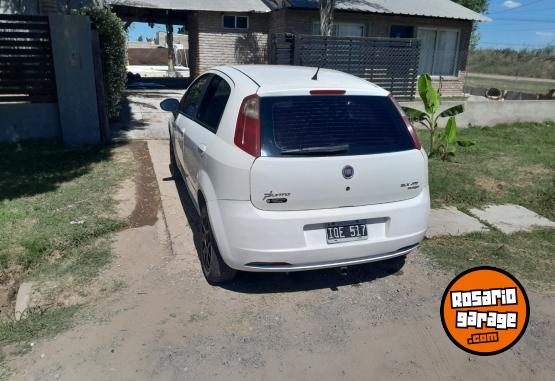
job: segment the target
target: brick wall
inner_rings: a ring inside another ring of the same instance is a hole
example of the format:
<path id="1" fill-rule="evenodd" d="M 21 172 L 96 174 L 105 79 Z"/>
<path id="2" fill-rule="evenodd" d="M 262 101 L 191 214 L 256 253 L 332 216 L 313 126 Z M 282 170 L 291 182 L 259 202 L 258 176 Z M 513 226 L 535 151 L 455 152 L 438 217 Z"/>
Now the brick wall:
<path id="1" fill-rule="evenodd" d="M 191 74 L 193 78 L 212 67 L 227 64 L 267 63 L 268 28 L 269 14 L 247 13 L 225 13 L 232 15 L 249 15 L 249 29 L 245 32 L 223 28 L 223 12 L 196 12 L 190 16 L 190 30 L 189 39 L 191 63 Z"/>
<path id="2" fill-rule="evenodd" d="M 267 54 L 268 34 L 283 33 L 312 34 L 313 22 L 319 22 L 319 14 L 317 10 L 302 10 L 283 9 L 266 14 L 254 13 L 229 13 L 229 14 L 249 16 L 249 29 L 246 33 L 223 28 L 223 12 L 196 12 L 191 14 L 189 22 L 190 68 L 193 77 L 214 66 L 225 64 L 246 63 L 267 63 Z M 452 96 L 462 95 L 468 50 L 472 28 L 472 22 L 461 20 L 429 18 L 408 16 L 397 16 L 342 12 L 335 12 L 335 22 L 344 22 L 361 23 L 365 25 L 367 36 L 372 37 L 389 37 L 391 25 L 405 25 L 417 27 L 436 27 L 458 29 L 461 33 L 459 50 L 458 76 L 443 82 L 444 94 Z"/>
<path id="3" fill-rule="evenodd" d="M 444 78 L 441 82 L 439 79 L 435 79 L 432 81 L 435 88 L 441 88 L 441 92 L 442 96 L 447 97 L 458 97 L 464 95 L 464 84 L 466 73 L 465 71 L 459 71 L 459 74 L 457 78 Z"/>

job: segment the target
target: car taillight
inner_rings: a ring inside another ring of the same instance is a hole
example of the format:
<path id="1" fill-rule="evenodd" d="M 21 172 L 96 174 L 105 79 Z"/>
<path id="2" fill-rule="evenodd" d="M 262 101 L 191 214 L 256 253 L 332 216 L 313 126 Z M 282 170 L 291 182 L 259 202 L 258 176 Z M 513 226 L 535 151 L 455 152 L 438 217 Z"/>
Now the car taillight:
<path id="1" fill-rule="evenodd" d="M 260 103 L 259 98 L 256 94 L 248 96 L 244 99 L 241 105 L 237 121 L 234 139 L 235 145 L 244 151 L 255 157 L 260 157 Z"/>
<path id="2" fill-rule="evenodd" d="M 395 99 L 392 94 L 391 95 L 390 93 L 389 98 L 396 108 L 402 117 L 403 120 L 408 130 L 413 141 L 414 145 L 416 149 L 420 150 L 422 147 L 417 134 L 408 117 L 405 113 L 402 108 Z"/>

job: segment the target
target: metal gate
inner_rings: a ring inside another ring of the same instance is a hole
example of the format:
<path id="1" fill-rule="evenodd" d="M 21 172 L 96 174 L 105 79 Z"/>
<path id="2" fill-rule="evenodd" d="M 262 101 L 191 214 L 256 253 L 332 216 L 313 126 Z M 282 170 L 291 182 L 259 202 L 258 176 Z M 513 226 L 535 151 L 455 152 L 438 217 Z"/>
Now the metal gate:
<path id="1" fill-rule="evenodd" d="M 54 68 L 52 56 L 48 17 L 20 15 L 8 15 L 2 14 L 0 18 L 0 103 L 7 102 L 57 102 Z"/>
<path id="2" fill-rule="evenodd" d="M 328 68 L 343 71 L 367 80 L 376 84 L 390 91 L 398 99 L 414 99 L 415 95 L 420 51 L 420 42 L 416 39 L 380 38 L 328 37 L 307 35 L 275 34 L 271 36 L 270 53 L 270 63 L 275 64 L 308 66 Z"/>

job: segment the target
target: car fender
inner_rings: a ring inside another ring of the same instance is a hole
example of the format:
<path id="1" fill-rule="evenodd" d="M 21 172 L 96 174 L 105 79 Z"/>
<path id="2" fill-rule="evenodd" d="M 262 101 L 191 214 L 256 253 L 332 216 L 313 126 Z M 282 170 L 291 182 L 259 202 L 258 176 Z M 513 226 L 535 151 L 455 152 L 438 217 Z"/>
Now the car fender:
<path id="1" fill-rule="evenodd" d="M 198 178 L 199 190 L 202 194 L 206 203 L 211 226 L 221 255 L 224 261 L 229 265 L 227 258 L 230 251 L 228 241 L 222 221 L 221 212 L 213 184 L 207 173 L 202 169 L 198 174 Z M 196 206 L 200 210 L 198 196 L 197 195 Z"/>

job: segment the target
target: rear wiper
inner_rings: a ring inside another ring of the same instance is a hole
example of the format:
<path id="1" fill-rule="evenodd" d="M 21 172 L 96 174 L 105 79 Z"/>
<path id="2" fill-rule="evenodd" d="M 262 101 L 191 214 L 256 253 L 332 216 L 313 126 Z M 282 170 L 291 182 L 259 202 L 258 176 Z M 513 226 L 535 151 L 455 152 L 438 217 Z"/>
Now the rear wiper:
<path id="1" fill-rule="evenodd" d="M 347 151 L 351 148 L 349 144 L 342 144 L 344 145 L 326 146 L 314 147 L 310 147 L 295 149 L 282 150 L 281 153 L 283 155 L 290 155 L 303 154 L 310 155 L 308 154 L 327 153 L 339 153 Z"/>

